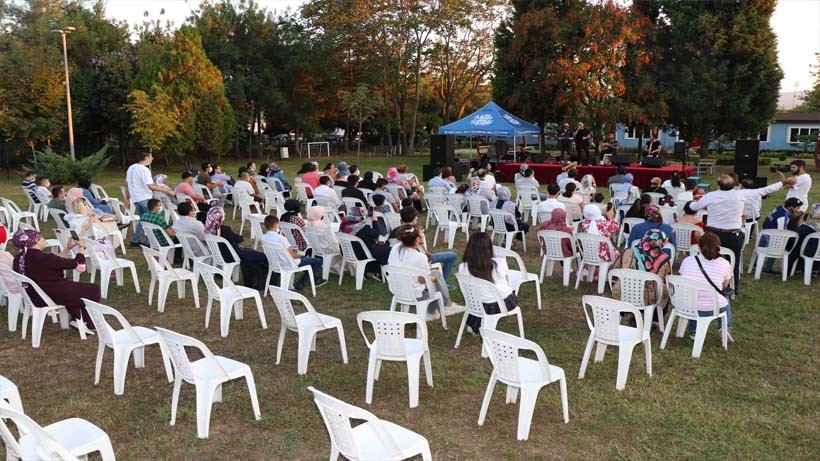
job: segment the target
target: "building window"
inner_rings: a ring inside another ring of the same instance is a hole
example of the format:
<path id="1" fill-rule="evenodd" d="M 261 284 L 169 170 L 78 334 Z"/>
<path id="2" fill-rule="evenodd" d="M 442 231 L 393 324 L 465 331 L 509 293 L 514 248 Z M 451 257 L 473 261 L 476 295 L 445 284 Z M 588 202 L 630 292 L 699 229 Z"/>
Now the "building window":
<path id="1" fill-rule="evenodd" d="M 762 131 L 757 134 L 757 138 L 761 143 L 765 143 L 769 142 L 771 126 L 772 125 L 768 125 L 766 129 Z"/>
<path id="2" fill-rule="evenodd" d="M 640 134 L 639 129 L 641 127 L 627 127 L 625 134 L 625 139 L 638 139 Z M 645 127 L 643 134 L 641 137 L 648 140 L 651 136 L 651 131 Z"/>
<path id="3" fill-rule="evenodd" d="M 789 127 L 789 134 L 788 143 L 792 144 L 796 144 L 801 142 L 801 137 L 806 136 L 810 136 L 816 138 L 820 132 L 820 126 L 812 126 L 808 127 Z"/>

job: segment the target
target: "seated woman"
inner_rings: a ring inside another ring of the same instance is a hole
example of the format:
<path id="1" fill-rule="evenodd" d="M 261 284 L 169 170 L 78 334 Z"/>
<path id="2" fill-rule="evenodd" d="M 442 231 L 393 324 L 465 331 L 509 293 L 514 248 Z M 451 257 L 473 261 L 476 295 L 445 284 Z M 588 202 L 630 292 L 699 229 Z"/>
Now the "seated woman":
<path id="1" fill-rule="evenodd" d="M 721 314 L 725 311 L 728 331 L 732 331 L 732 318 L 729 300 L 722 294 L 722 290 L 728 287 L 733 275 L 730 263 L 719 254 L 720 240 L 716 234 L 707 231 L 700 239 L 700 254 L 686 257 L 682 262 L 679 271 L 680 276 L 710 285 L 716 291 Z M 698 315 L 704 317 L 713 315 L 715 309 L 711 304 L 711 296 L 704 294 L 698 294 Z M 695 321 L 689 321 L 689 331 L 693 337 L 696 323 Z M 718 319 L 718 329 L 723 328 L 722 321 Z M 733 343 L 733 339 L 729 333 L 729 338 Z"/>
<path id="2" fill-rule="evenodd" d="M 65 306 L 72 321 L 76 322 L 82 320 L 88 330 L 94 331 L 95 327 L 81 299 L 85 298 L 96 302 L 100 302 L 100 287 L 92 283 L 74 282 L 66 278 L 64 271 L 69 270 L 85 271 L 85 258 L 84 253 L 85 247 L 82 240 L 78 242 L 70 241 L 58 255 L 42 252 L 46 247 L 46 240 L 36 230 L 19 230 L 14 235 L 12 241 L 13 245 L 22 251 L 13 259 L 13 271 L 31 278 L 55 303 Z M 33 288 L 29 287 L 27 291 L 33 303 L 37 306 L 46 305 Z M 71 249 L 76 249 L 77 254 L 71 259 L 65 257 Z"/>
<path id="3" fill-rule="evenodd" d="M 95 196 L 90 190 L 91 185 L 91 181 L 86 179 L 78 181 L 78 186 L 82 191 L 83 195 L 86 199 L 94 208 L 99 210 L 103 213 L 113 213 L 113 209 L 109 206 L 105 204 Z"/>
<path id="4" fill-rule="evenodd" d="M 511 231 L 514 230 L 516 223 L 519 230 L 521 230 L 525 233 L 527 233 L 529 229 L 529 224 L 522 221 L 521 220 L 522 215 L 515 204 L 511 199 L 511 193 L 508 187 L 502 186 L 497 186 L 496 193 L 496 198 L 490 205 L 491 208 L 496 209 L 500 209 L 508 211 L 514 214 L 514 222 L 513 218 L 508 216 L 505 221 L 507 231 Z M 518 240 L 522 240 L 521 234 L 516 234 L 515 239 Z"/>
<path id="5" fill-rule="evenodd" d="M 192 185 L 194 178 L 193 172 L 185 170 L 181 175 L 181 181 L 177 186 L 175 190 L 178 201 L 181 201 L 179 195 L 180 194 L 190 197 L 194 202 L 198 210 L 197 219 L 204 223 L 207 213 L 211 206 L 205 202 L 205 198 L 201 195 L 197 194 Z"/>
<path id="6" fill-rule="evenodd" d="M 583 197 L 577 193 L 577 185 L 573 182 L 568 182 L 565 186 L 565 192 L 559 196 L 557 200 L 560 202 L 572 203 L 578 206 L 578 209 L 573 208 L 572 219 L 577 221 L 582 218 L 582 210 L 586 203 Z"/>
<path id="7" fill-rule="evenodd" d="M 701 221 L 697 215 L 697 212 L 691 209 L 690 204 L 691 206 L 692 201 L 688 201 L 684 206 L 684 216 L 681 217 L 675 222 L 695 225 L 705 230 L 706 224 Z M 691 237 L 691 244 L 697 244 L 699 240 L 701 234 L 693 231 Z"/>
<path id="8" fill-rule="evenodd" d="M 583 213 L 584 219 L 581 224 L 584 232 L 594 235 L 598 235 L 605 238 L 610 239 L 613 234 L 617 234 L 619 227 L 618 223 L 614 218 L 614 210 L 611 209 L 606 212 L 606 216 L 602 215 L 600 207 L 594 204 L 588 204 L 583 209 Z M 620 254 L 616 249 L 613 255 L 609 251 L 609 247 L 605 242 L 601 242 L 599 250 L 599 257 L 604 261 L 612 261 L 618 258 Z"/>
<path id="9" fill-rule="evenodd" d="M 632 205 L 626 213 L 625 216 L 627 218 L 644 218 L 645 214 L 645 210 L 648 205 L 652 204 L 652 198 L 647 194 L 642 194 L 639 199 L 632 203 Z"/>
<path id="10" fill-rule="evenodd" d="M 285 201 L 284 207 L 286 211 L 280 218 L 280 221 L 295 225 L 303 229 L 305 228 L 305 223 L 300 214 L 301 203 L 295 199 L 289 199 Z M 292 237 L 296 240 L 298 250 L 301 252 L 306 251 L 308 244 L 299 232 L 294 230 L 291 230 Z"/>
<path id="11" fill-rule="evenodd" d="M 580 181 L 581 185 L 577 192 L 582 198 L 586 203 L 592 203 L 594 194 L 597 192 L 597 185 L 593 175 L 587 174 L 582 177 Z"/>
<path id="12" fill-rule="evenodd" d="M 647 233 L 656 233 L 661 232 L 665 234 L 670 244 L 678 246 L 675 238 L 673 229 L 667 224 L 663 223 L 663 219 L 659 207 L 649 204 L 645 209 L 645 222 L 638 224 L 632 226 L 627 241 L 627 247 L 630 247 L 634 241 L 644 238 Z"/>
<path id="13" fill-rule="evenodd" d="M 309 208 L 307 213 L 306 228 L 317 230 L 318 243 L 322 246 L 318 249 L 323 254 L 340 253 L 339 243 L 334 233 L 325 221 L 326 209 L 321 206 L 313 206 Z"/>
<path id="14" fill-rule="evenodd" d="M 157 174 L 152 177 L 156 186 L 161 188 L 164 190 L 171 190 L 170 186 L 168 183 L 168 179 L 167 175 L 163 174 Z"/>
<path id="15" fill-rule="evenodd" d="M 422 211 L 420 197 L 420 193 L 423 192 L 420 185 L 413 179 L 408 180 L 404 178 L 408 176 L 406 165 L 402 165 L 394 168 L 388 168 L 387 173 L 387 177 L 388 183 L 400 185 L 404 188 L 409 198 L 413 200 L 413 205 L 417 210 Z"/>
<path id="16" fill-rule="evenodd" d="M 538 228 L 537 231 L 548 230 L 562 232 L 568 234 L 567 238 L 561 240 L 563 257 L 571 257 L 574 252 L 571 239 L 569 237 L 573 235 L 573 229 L 566 224 L 566 211 L 562 208 L 554 208 L 550 215 L 550 221 L 542 223 Z M 542 251 L 546 252 L 546 248 L 544 246 L 544 242 L 542 242 Z"/>
<path id="17" fill-rule="evenodd" d="M 243 285 L 258 290 L 264 290 L 268 269 L 267 257 L 261 252 L 248 248 L 243 248 L 238 245 L 245 239 L 240 235 L 234 232 L 229 226 L 224 224 L 224 209 L 219 206 L 214 206 L 208 212 L 205 227 L 205 234 L 221 236 L 229 242 L 240 258 L 240 267 L 243 278 Z M 221 243 L 220 248 L 221 255 L 227 262 L 234 262 L 229 249 L 223 248 Z"/>
<path id="18" fill-rule="evenodd" d="M 465 273 L 493 283 L 503 299 L 505 305 L 508 310 L 514 309 L 517 305 L 517 296 L 509 284 L 508 277 L 509 270 L 505 258 L 501 257 L 495 257 L 491 238 L 486 232 L 477 232 L 472 234 L 466 246 L 463 256 L 463 261 L 458 270 L 459 273 Z M 481 299 L 486 314 L 499 314 L 501 310 L 498 304 L 495 292 L 486 291 L 482 290 Z M 477 335 L 481 326 L 481 318 L 469 315 L 466 322 L 468 333 Z"/>
<path id="19" fill-rule="evenodd" d="M 464 307 L 452 302 L 446 281 L 441 271 L 437 269 L 433 270 L 430 266 L 431 262 L 423 248 L 424 242 L 424 236 L 419 227 L 411 224 L 404 224 L 398 229 L 397 236 L 400 243 L 394 246 L 390 251 L 388 261 L 390 265 L 419 269 L 429 275 L 434 285 L 433 288 L 436 292 L 441 293 L 444 305 L 443 310 L 444 315 L 451 315 L 465 311 Z M 431 294 L 425 285 L 423 279 L 413 281 L 413 286 L 417 293 L 417 299 L 422 300 L 430 298 Z M 429 305 L 426 318 L 428 321 L 440 318 L 440 306 L 436 302 Z"/>
<path id="20" fill-rule="evenodd" d="M 342 232 L 353 235 L 361 239 L 367 247 L 373 257 L 376 261 L 368 264 L 366 271 L 373 274 L 373 278 L 381 281 L 381 266 L 388 264 L 388 260 L 390 251 L 390 246 L 383 242 L 379 241 L 380 232 L 377 219 L 370 212 L 369 216 L 362 208 L 354 207 L 350 207 L 342 220 L 341 228 Z M 353 246 L 357 259 L 365 259 L 364 251 L 357 246 Z"/>
<path id="21" fill-rule="evenodd" d="M 112 239 L 114 234 L 118 232 L 118 226 L 115 215 L 105 214 L 97 214 L 84 197 L 79 197 L 72 201 L 69 209 L 71 213 L 66 215 L 65 218 L 71 228 L 82 238 L 87 238 L 98 239 L 105 235 L 107 239 Z M 110 241 L 112 246 L 120 242 Z"/>

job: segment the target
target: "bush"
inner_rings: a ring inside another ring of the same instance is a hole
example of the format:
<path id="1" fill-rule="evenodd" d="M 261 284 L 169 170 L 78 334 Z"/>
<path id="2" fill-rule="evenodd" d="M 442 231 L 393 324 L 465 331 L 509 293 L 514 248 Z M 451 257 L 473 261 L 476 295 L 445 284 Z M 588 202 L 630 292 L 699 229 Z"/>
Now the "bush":
<path id="1" fill-rule="evenodd" d="M 53 184 L 59 184 L 63 185 L 74 184 L 82 180 L 93 180 L 102 172 L 111 159 L 106 153 L 108 144 L 95 153 L 75 161 L 66 156 L 55 153 L 49 148 L 38 152 L 37 161 L 27 164 L 26 168 L 36 171 L 39 177 L 48 177 Z"/>

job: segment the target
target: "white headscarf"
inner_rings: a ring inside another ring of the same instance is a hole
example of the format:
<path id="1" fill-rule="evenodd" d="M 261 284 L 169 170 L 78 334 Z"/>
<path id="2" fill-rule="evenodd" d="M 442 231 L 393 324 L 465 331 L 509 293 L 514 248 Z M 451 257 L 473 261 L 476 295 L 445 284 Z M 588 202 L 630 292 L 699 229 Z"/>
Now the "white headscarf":
<path id="1" fill-rule="evenodd" d="M 604 221 L 605 219 L 602 214 L 600 209 L 597 205 L 593 204 L 588 204 L 583 209 L 583 213 L 584 219 L 589 221 L 589 223 L 586 227 L 587 234 L 600 235 L 597 222 L 595 221 Z"/>

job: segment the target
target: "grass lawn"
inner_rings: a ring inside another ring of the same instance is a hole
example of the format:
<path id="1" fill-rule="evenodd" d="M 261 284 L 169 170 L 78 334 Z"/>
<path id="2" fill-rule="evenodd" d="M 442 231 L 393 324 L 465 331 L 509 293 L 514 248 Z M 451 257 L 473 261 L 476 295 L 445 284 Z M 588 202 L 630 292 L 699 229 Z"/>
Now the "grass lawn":
<path id="1" fill-rule="evenodd" d="M 166 381 L 158 348 L 148 348 L 145 369 L 128 368 L 125 396 L 113 395 L 112 352 L 106 353 L 100 385 L 93 385 L 97 337 L 81 342 L 74 330 L 63 331 L 48 322 L 39 350 L 16 334 L 0 333 L 0 373 L 18 384 L 27 414 L 43 425 L 68 417 L 84 417 L 108 432 L 119 460 L 246 459 L 326 459 L 330 449 L 328 436 L 306 386 L 311 386 L 427 436 L 435 459 L 465 460 L 556 459 L 817 459 L 820 455 L 820 344 L 815 337 L 820 319 L 820 280 L 805 288 L 799 276 L 783 284 L 779 277 L 764 275 L 756 282 L 744 273 L 743 296 L 733 302 L 735 343 L 723 352 L 713 326 L 700 359 L 691 359 L 692 340 L 672 337 L 665 351 L 659 351 L 661 333 L 652 332 L 653 377 L 646 377 L 643 348 L 636 347 L 625 391 L 615 391 L 617 353 L 611 347 L 603 363 L 591 363 L 584 380 L 576 380 L 588 333 L 579 297 L 595 293 L 592 284 L 583 283 L 579 290 L 561 287 L 559 272 L 542 285 L 543 310 L 536 310 L 533 284 L 524 285 L 520 298 L 527 338 L 542 346 L 552 364 L 562 367 L 568 376 L 570 424 L 563 424 L 557 384 L 542 389 L 527 442 L 515 441 L 518 405 L 504 405 L 504 386 L 497 385 L 484 427 L 475 424 L 492 365 L 480 357 L 479 339 L 466 335 L 459 349 L 453 349 L 460 317 L 450 317 L 446 332 L 437 321 L 429 323 L 435 388 L 420 384 L 420 406 L 409 410 L 406 370 L 402 364 L 386 363 L 375 386 L 373 405 L 364 404 L 367 352 L 354 318 L 362 310 L 387 309 L 391 298 L 386 286 L 369 280 L 358 293 L 348 275 L 340 288 L 335 275 L 312 301 L 317 310 L 343 319 L 350 361 L 343 365 L 335 333 L 320 334 L 305 377 L 296 375 L 296 334 L 288 333 L 280 366 L 274 363 L 280 318 L 270 298 L 264 300 L 269 329 L 262 330 L 255 309 L 246 308 L 244 321 L 232 320 L 228 338 L 219 337 L 218 314 L 212 313 L 210 329 L 204 329 L 204 308 L 195 310 L 191 296 L 179 301 L 171 291 L 163 315 L 147 304 L 148 272 L 140 251 L 129 249 L 127 257 L 137 263 L 142 291 L 136 295 L 127 278 L 125 287 L 112 286 L 106 303 L 120 310 L 133 325 L 160 326 L 193 336 L 205 342 L 214 353 L 249 363 L 254 372 L 263 418 L 255 422 L 244 383 L 237 381 L 224 387 L 223 403 L 214 405 L 208 440 L 197 440 L 193 386 L 183 385 L 175 427 L 169 426 L 172 385 Z M 361 156 L 362 169 L 385 171 L 388 166 L 406 162 L 419 176 L 424 158 L 374 158 Z M 0 179 L 0 194 L 24 204 L 19 175 Z M 118 196 L 124 172 L 112 168 L 97 182 Z M 531 273 L 541 268 L 535 238 L 531 233 L 524 259 Z M 779 191 L 764 202 L 764 213 L 783 201 L 785 193 Z M 280 163 L 291 178 L 302 161 L 293 158 Z M 498 328 L 515 332 L 514 320 L 506 319 Z M 155 170 L 167 172 L 175 184 L 177 173 L 158 164 Z M 466 239 L 459 233 L 455 251 L 462 252 Z M 226 171 L 234 173 L 239 162 L 226 162 Z M 820 187 L 814 187 L 812 202 L 820 201 Z M 345 159 L 355 163 L 355 153 Z"/>

